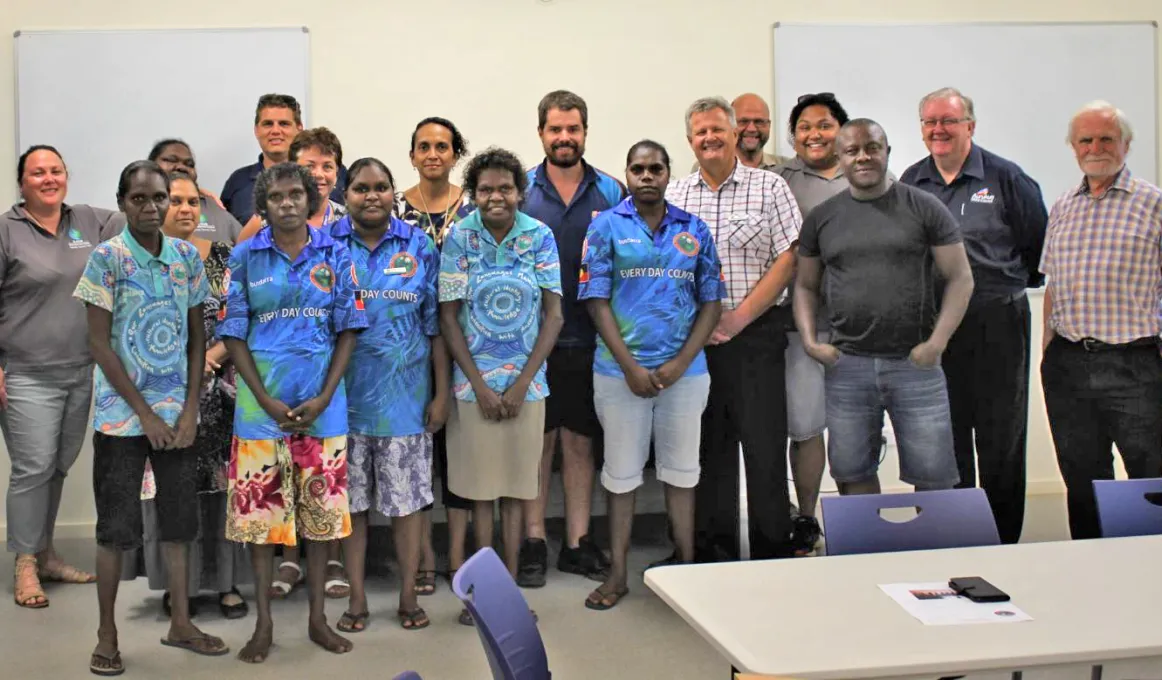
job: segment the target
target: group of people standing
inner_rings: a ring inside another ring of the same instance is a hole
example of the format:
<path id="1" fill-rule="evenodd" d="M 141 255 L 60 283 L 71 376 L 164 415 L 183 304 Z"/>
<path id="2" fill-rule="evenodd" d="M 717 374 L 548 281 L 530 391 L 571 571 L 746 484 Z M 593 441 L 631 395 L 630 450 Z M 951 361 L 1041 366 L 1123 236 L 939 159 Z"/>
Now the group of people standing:
<path id="1" fill-rule="evenodd" d="M 1124 168 L 1132 132 L 1122 112 L 1103 102 L 1086 106 L 1069 122 L 1069 138 L 1086 179 L 1046 213 L 1038 185 L 1015 164 L 975 145 L 973 101 L 950 87 L 926 95 L 918 107 L 927 156 L 897 179 L 888 172 L 888 136 L 875 121 L 849 116 L 832 93 L 805 94 L 793 106 L 787 127 L 795 158 L 765 154 L 773 123 L 759 96 L 699 99 L 686 111 L 686 133 L 697 162 L 692 174 L 673 180 L 668 150 L 646 139 L 628 149 L 624 183 L 586 163 L 588 105 L 567 90 L 547 94 L 536 112 L 546 159 L 528 171 L 510 151 L 493 147 L 470 158 L 464 136 L 447 118 L 427 118 L 415 126 L 409 153 L 419 183 L 401 192 L 388 166 L 370 156 L 344 166 L 341 143 L 328 128 L 303 129 L 299 104 L 286 94 L 261 97 L 253 124 L 262 157 L 231 175 L 219 197 L 198 186 L 194 154 L 182 140 L 166 139 L 119 177 L 116 212 L 65 203 L 69 171 L 50 145 L 27 149 L 17 166 L 22 200 L 0 220 L 0 417 L 12 465 L 7 514 L 9 550 L 16 553 L 15 602 L 30 609 L 49 606 L 42 581 L 97 582 L 101 622 L 89 669 L 100 676 L 122 673 L 113 611 L 119 579 L 143 565 L 172 622 L 163 644 L 214 657 L 229 652 L 225 642 L 193 626 L 194 593 L 212 588 L 227 619 L 249 614 L 237 586 L 254 580 L 257 628 L 238 657 L 261 663 L 273 644 L 272 602 L 307 581 L 310 640 L 338 654 L 370 623 L 365 564 L 370 511 L 391 517 L 400 570 L 399 625 L 413 631 L 431 624 L 417 598 L 437 588 L 430 522 L 437 474 L 449 528 L 449 578 L 465 561 L 469 521 L 477 548 L 493 544 L 497 502 L 503 559 L 520 586 L 543 587 L 549 565 L 544 506 L 559 445 L 567 520 L 557 568 L 601 582 L 584 606 L 607 611 L 626 596 L 634 497 L 652 452 L 665 495 L 674 553 L 656 565 L 739 559 L 739 447 L 746 470 L 751 558 L 808 555 L 821 536 L 815 510 L 826 462 L 842 493 L 877 493 L 883 413 L 894 421 L 902 480 L 924 490 L 982 483 L 1006 543 L 1018 540 L 1023 522 L 1030 316 L 1026 291 L 1047 276 L 1043 383 L 1075 539 L 1097 536 L 1091 481 L 1112 476 L 1111 443 L 1116 443 L 1132 476 L 1161 476 L 1162 193 Z M 64 478 L 81 447 L 92 398 L 98 556 L 95 576 L 67 564 L 53 549 L 52 532 Z M 590 507 L 598 448 L 610 526 L 609 555 L 590 538 Z M 334 631 L 323 614 L 326 596 L 350 599 Z M 792 505 L 785 473 L 789 438 L 796 496 Z M 462 187 L 450 175 L 466 159 Z"/>

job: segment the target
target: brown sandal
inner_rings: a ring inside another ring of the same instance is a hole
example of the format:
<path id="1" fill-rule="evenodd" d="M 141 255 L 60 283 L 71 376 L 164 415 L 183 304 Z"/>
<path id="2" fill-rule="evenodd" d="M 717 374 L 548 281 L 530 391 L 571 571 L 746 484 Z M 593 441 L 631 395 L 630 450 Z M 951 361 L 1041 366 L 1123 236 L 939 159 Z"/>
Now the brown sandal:
<path id="1" fill-rule="evenodd" d="M 401 627 L 406 630 L 413 631 L 427 628 L 430 624 L 430 620 L 423 608 L 418 607 L 409 611 L 401 608 L 397 612 L 398 619 Z"/>
<path id="2" fill-rule="evenodd" d="M 25 608 L 36 609 L 48 607 L 49 603 L 37 574 L 37 561 L 35 555 L 22 555 L 17 558 L 15 563 L 14 590 L 14 600 L 17 605 Z"/>
<path id="3" fill-rule="evenodd" d="M 46 565 L 38 571 L 38 578 L 43 582 L 54 582 L 72 584 L 88 584 L 96 582 L 96 577 L 93 573 L 86 572 L 74 566 L 61 562 L 54 566 Z"/>

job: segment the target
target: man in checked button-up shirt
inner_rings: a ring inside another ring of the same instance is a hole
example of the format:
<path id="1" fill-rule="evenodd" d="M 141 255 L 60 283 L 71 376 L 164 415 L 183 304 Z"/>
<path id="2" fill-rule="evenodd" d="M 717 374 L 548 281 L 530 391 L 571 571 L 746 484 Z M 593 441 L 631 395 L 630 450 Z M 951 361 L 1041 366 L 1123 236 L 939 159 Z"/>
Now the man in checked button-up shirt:
<path id="1" fill-rule="evenodd" d="M 1069 139 L 1085 178 L 1059 198 L 1051 210 L 1041 269 L 1049 280 L 1044 300 L 1044 355 L 1041 368 L 1047 411 L 1061 472 L 1067 488 L 1070 529 L 1073 539 L 1100 537 L 1092 481 L 1114 478 L 1111 444 L 1116 444 L 1130 478 L 1162 477 L 1162 363 L 1158 341 L 1162 326 L 1162 189 L 1132 175 L 1125 163 L 1133 133 L 1124 113 L 1104 101 L 1086 105 L 1070 122 Z"/>
<path id="2" fill-rule="evenodd" d="M 709 224 L 720 258 L 727 292 L 720 321 L 705 352 L 712 384 L 702 427 L 701 479 L 695 495 L 696 558 L 699 562 L 739 559 L 739 491 L 738 448 L 742 445 L 747 481 L 751 557 L 755 560 L 793 555 L 786 469 L 787 432 L 784 352 L 789 318 L 788 307 L 775 306 L 784 299 L 795 268 L 793 250 L 803 218 L 785 181 L 775 173 L 745 166 L 736 159 L 737 139 L 733 109 L 725 100 L 716 97 L 697 100 L 686 113 L 687 135 L 700 167 L 699 171 L 668 186 L 666 200 Z"/>

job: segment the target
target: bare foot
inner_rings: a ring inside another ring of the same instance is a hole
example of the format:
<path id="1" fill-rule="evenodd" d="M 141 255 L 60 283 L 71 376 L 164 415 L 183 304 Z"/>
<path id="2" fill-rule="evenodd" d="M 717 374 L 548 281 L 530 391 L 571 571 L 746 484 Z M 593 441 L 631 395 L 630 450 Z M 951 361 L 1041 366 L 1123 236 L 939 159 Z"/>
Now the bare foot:
<path id="1" fill-rule="evenodd" d="M 333 653 L 340 654 L 346 653 L 352 650 L 353 646 L 351 641 L 339 635 L 323 622 L 320 626 L 313 623 L 309 624 L 308 633 L 309 639 L 325 649 Z"/>
<path id="2" fill-rule="evenodd" d="M 238 659 L 244 662 L 257 664 L 265 661 L 272 645 L 272 627 L 257 626 L 253 636 L 238 654 Z"/>

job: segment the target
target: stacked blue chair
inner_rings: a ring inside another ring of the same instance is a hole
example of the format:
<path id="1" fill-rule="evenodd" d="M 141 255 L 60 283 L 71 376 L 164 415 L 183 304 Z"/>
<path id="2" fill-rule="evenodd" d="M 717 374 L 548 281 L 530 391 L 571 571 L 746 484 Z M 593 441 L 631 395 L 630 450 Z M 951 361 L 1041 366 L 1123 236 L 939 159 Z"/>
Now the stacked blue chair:
<path id="1" fill-rule="evenodd" d="M 994 518 L 983 489 L 970 488 L 907 493 L 827 497 L 822 499 L 823 520 L 827 555 L 836 555 L 998 545 L 1000 541 Z M 880 509 L 917 507 L 917 516 L 906 522 L 893 522 L 880 517 Z"/>
<path id="2" fill-rule="evenodd" d="M 1116 480 L 1097 480 L 1093 482 L 1102 536 L 1106 538 L 1154 535 L 1162 534 L 1162 478 L 1148 479 Z"/>
<path id="3" fill-rule="evenodd" d="M 551 679 L 546 652 L 535 620 L 522 594 L 501 559 L 491 548 L 486 547 L 475 553 L 456 573 L 451 587 L 472 616 L 495 680 L 547 680 Z"/>

